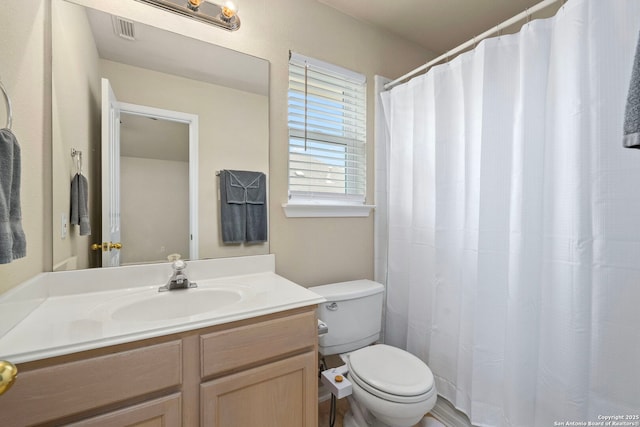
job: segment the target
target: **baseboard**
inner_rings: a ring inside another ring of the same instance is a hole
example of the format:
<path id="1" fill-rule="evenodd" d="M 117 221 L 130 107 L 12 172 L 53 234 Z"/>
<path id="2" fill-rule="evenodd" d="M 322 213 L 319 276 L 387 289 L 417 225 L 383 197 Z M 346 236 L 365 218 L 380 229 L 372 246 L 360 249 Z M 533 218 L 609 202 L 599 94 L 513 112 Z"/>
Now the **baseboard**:
<path id="1" fill-rule="evenodd" d="M 442 397 L 438 396 L 436 404 L 430 413 L 435 418 L 446 426 L 449 427 L 473 427 L 466 415 L 459 411 L 448 401 Z"/>

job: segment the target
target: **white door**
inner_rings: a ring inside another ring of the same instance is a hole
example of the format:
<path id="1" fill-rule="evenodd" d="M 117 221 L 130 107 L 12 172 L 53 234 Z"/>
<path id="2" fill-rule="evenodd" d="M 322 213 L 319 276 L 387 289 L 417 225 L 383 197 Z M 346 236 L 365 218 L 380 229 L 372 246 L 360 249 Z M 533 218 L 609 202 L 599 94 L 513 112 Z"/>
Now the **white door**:
<path id="1" fill-rule="evenodd" d="M 120 107 L 108 80 L 102 78 L 102 112 L 101 135 L 101 166 L 102 172 L 101 176 L 102 204 L 102 267 L 120 266 L 120 190 L 119 186 L 120 168 Z"/>

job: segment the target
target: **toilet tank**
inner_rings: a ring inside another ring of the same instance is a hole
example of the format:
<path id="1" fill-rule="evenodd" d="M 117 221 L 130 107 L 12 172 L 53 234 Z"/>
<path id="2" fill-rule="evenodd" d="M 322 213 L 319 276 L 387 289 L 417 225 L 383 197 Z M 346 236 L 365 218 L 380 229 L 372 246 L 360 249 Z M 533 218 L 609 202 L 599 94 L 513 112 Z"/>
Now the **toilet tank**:
<path id="1" fill-rule="evenodd" d="M 330 355 L 352 351 L 366 346 L 378 340 L 380 336 L 381 329 L 383 298 L 384 287 L 379 283 L 368 280 L 357 280 L 312 287 L 308 289 L 326 298 L 327 302 L 321 303 L 317 310 L 318 318 L 328 325 L 328 334 L 319 337 L 319 352 L 323 355 Z"/>

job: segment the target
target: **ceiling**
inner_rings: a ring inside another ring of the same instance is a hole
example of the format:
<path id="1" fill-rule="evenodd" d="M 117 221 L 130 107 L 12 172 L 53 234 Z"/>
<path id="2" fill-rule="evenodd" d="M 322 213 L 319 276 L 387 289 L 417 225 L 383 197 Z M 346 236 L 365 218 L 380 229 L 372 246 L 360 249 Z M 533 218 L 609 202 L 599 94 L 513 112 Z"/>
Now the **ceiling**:
<path id="1" fill-rule="evenodd" d="M 318 1 L 356 18 L 373 24 L 423 46 L 436 54 L 441 54 L 465 42 L 540 2 L 540 0 L 346 0 L 318 0 Z M 534 17 L 544 17 L 553 15 L 559 6 L 553 6 Z"/>
<path id="2" fill-rule="evenodd" d="M 94 9 L 87 8 L 87 14 L 98 52 L 101 58 L 197 80 L 268 96 L 268 79 L 269 65 L 268 61 L 209 43 L 184 36 L 140 23 L 128 21 Z M 134 35 L 133 40 L 119 36 L 114 29 L 121 28 L 123 22 L 130 24 Z"/>

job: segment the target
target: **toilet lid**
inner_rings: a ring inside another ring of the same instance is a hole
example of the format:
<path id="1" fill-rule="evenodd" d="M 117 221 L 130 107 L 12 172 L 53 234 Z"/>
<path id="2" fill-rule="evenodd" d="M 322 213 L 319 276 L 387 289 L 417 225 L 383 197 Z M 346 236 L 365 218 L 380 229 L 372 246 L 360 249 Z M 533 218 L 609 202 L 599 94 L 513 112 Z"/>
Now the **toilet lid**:
<path id="1" fill-rule="evenodd" d="M 387 394 L 404 397 L 419 396 L 429 392 L 433 387 L 433 374 L 427 365 L 415 356 L 401 349 L 382 344 L 378 344 L 355 351 L 349 355 L 349 369 L 362 381 L 374 388 Z"/>

